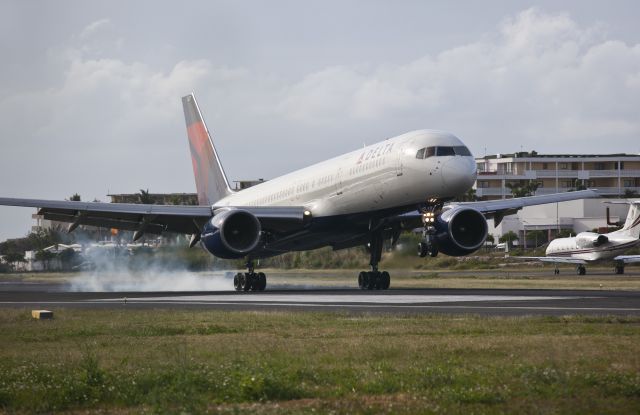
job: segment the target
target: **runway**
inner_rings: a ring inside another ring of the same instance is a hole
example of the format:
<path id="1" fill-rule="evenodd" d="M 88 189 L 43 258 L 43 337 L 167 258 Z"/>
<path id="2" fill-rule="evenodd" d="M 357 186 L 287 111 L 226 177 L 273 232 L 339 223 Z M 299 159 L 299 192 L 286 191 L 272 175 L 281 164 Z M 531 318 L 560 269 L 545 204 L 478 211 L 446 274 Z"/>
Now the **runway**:
<path id="1" fill-rule="evenodd" d="M 506 316 L 539 315 L 627 315 L 640 316 L 640 292 L 634 291 L 554 290 L 526 289 L 392 289 L 385 291 L 363 291 L 356 289 L 284 289 L 267 291 L 259 293 L 239 293 L 232 291 L 200 292 L 67 292 L 57 289 L 55 284 L 31 284 L 27 286 L 6 283 L 0 286 L 0 307 L 55 308 L 152 309 L 170 309 L 263 310 L 366 312 L 383 313 L 415 313 L 470 314 Z"/>

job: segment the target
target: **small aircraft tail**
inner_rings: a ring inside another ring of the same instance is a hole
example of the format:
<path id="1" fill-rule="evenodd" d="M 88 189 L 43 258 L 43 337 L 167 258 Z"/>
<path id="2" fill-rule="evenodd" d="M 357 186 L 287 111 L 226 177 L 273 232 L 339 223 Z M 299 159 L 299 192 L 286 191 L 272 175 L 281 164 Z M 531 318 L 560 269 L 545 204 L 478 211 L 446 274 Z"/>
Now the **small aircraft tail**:
<path id="1" fill-rule="evenodd" d="M 640 238 L 640 200 L 629 201 L 629 205 L 630 203 L 628 214 L 624 225 L 621 231 L 630 236 L 636 238 Z"/>
<path id="2" fill-rule="evenodd" d="M 199 204 L 202 205 L 212 205 L 219 200 L 229 195 L 233 192 L 230 187 L 226 176 L 217 153 L 210 134 L 207 128 L 193 93 L 182 98 L 184 112 L 190 148 Z"/>

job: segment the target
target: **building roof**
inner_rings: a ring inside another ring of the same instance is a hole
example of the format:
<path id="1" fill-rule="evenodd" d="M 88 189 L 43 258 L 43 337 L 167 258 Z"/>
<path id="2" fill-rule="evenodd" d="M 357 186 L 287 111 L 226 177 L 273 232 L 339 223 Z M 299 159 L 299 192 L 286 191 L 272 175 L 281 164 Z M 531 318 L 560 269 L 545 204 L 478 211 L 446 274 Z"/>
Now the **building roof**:
<path id="1" fill-rule="evenodd" d="M 627 157 L 640 159 L 640 154 L 615 153 L 611 154 L 540 154 L 534 151 L 529 152 L 501 153 L 490 155 L 486 155 L 483 157 L 477 157 L 477 159 L 488 159 L 511 158 L 616 158 Z"/>
<path id="2" fill-rule="evenodd" d="M 195 193 L 149 193 L 150 196 L 155 197 L 176 196 L 197 196 L 197 194 Z M 137 196 L 141 193 L 122 193 L 120 194 L 109 194 L 106 196 L 111 197 L 122 197 Z"/>

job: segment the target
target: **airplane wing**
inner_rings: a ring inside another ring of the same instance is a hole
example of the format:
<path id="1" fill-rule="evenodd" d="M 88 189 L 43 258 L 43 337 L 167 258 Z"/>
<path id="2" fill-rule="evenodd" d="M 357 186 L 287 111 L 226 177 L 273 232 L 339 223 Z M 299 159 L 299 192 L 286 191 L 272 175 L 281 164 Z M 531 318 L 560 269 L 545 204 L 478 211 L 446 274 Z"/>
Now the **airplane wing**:
<path id="1" fill-rule="evenodd" d="M 589 262 L 585 261 L 587 260 L 568 257 L 555 257 L 551 256 L 543 257 L 529 257 L 511 256 L 508 258 L 519 260 L 536 260 L 541 262 L 552 263 L 558 263 L 582 265 L 585 265 Z"/>
<path id="2" fill-rule="evenodd" d="M 526 206 L 530 206 L 551 203 L 590 198 L 596 198 L 600 196 L 593 190 L 578 191 L 559 193 L 544 195 L 505 199 L 471 202 L 454 202 L 448 203 L 445 207 L 452 208 L 458 206 L 472 208 L 484 214 L 486 218 L 493 218 L 496 227 L 502 220 L 505 216 L 517 213 L 518 210 Z M 422 226 L 421 212 L 413 211 L 387 219 L 391 222 L 400 222 L 402 229 L 413 229 Z"/>
<path id="3" fill-rule="evenodd" d="M 186 234 L 197 234 L 201 231 L 202 227 L 213 215 L 213 209 L 208 206 L 198 206 L 110 203 L 94 202 L 59 201 L 31 199 L 0 198 L 0 205 L 38 208 L 38 214 L 49 220 L 72 223 L 72 229 L 79 225 L 85 225 L 141 232 L 160 235 L 164 232 L 170 232 Z M 229 209 L 241 209 L 246 210 L 255 215 L 260 221 L 263 228 L 276 231 L 287 230 L 293 226 L 301 226 L 304 219 L 304 207 L 232 207 Z"/>
<path id="4" fill-rule="evenodd" d="M 600 197 L 593 189 L 579 191 L 558 193 L 546 195 L 532 196 L 516 198 L 471 202 L 455 202 L 450 205 L 455 205 L 464 206 L 473 208 L 484 214 L 488 218 L 493 218 L 496 226 L 500 224 L 505 215 L 515 214 L 520 209 L 524 207 L 529 206 L 567 201 L 580 199 L 595 198 Z"/>
<path id="5" fill-rule="evenodd" d="M 625 263 L 624 264 L 636 263 L 640 263 L 640 255 L 621 255 L 614 258 L 613 257 L 613 261 Z"/>

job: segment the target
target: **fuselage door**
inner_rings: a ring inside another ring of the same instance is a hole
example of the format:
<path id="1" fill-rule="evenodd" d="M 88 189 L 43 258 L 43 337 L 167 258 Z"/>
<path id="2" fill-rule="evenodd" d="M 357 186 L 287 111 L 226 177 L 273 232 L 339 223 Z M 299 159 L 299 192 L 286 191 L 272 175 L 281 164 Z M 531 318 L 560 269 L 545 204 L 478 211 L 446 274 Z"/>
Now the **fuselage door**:
<path id="1" fill-rule="evenodd" d="M 400 146 L 395 149 L 396 165 L 396 176 L 401 176 L 403 175 L 403 171 L 404 153 L 405 143 L 401 143 Z"/>
<path id="2" fill-rule="evenodd" d="M 342 167 L 340 167 L 337 172 L 336 174 L 335 181 L 336 191 L 338 195 L 341 195 L 343 191 L 342 178 Z"/>

